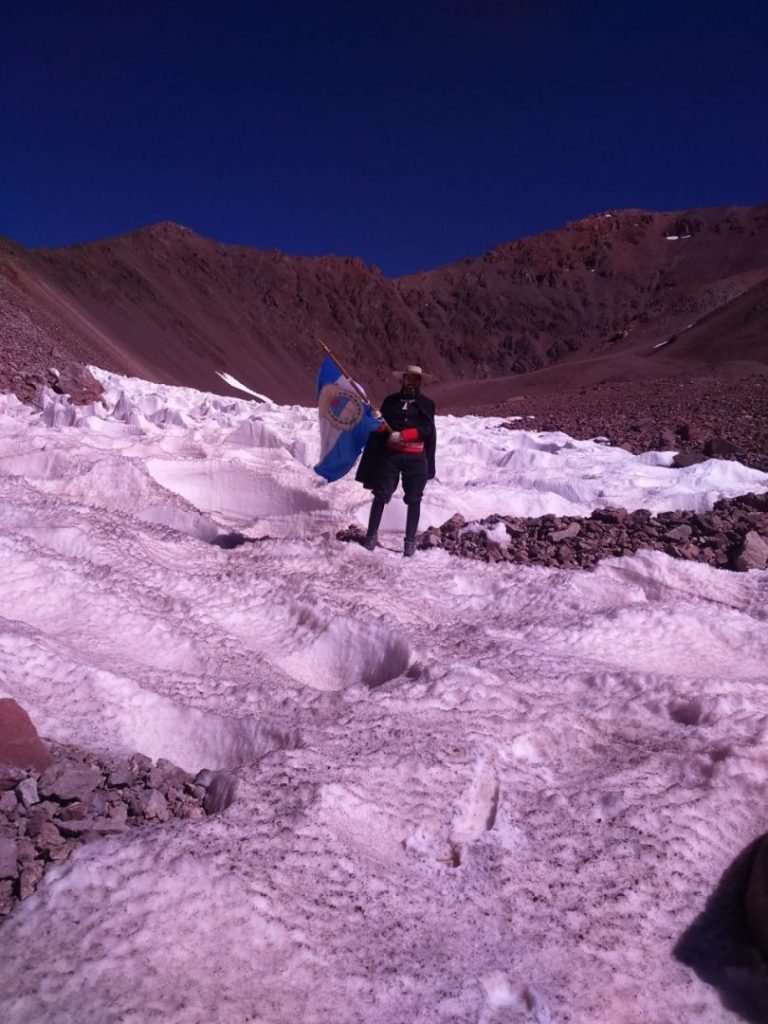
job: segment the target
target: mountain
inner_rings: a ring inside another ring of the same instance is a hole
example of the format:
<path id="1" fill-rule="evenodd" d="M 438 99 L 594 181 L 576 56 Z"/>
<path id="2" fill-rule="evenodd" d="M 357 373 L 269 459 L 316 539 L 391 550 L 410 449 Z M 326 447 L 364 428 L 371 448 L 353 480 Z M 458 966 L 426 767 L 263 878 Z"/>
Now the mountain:
<path id="1" fill-rule="evenodd" d="M 17 375 L 73 359 L 153 380 L 234 394 L 215 374 L 221 370 L 280 401 L 310 403 L 323 339 L 377 395 L 391 386 L 391 371 L 404 363 L 419 362 L 437 377 L 432 391 L 450 405 L 473 393 L 481 404 L 501 400 L 510 392 L 563 391 L 608 380 L 768 372 L 768 204 L 750 208 L 729 207 L 664 214 L 633 210 L 603 212 L 534 237 L 500 245 L 486 254 L 423 273 L 392 280 L 357 258 L 310 258 L 219 243 L 167 221 L 116 238 L 58 249 L 26 249 L 11 241 L 0 242 L 0 387 L 11 387 Z"/>

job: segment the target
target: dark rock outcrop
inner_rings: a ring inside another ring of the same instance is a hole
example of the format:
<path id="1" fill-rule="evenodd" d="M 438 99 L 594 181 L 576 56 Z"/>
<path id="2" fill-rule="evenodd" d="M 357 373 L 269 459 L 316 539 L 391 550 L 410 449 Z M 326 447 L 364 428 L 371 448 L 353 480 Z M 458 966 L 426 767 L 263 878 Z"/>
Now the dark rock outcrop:
<path id="1" fill-rule="evenodd" d="M 597 509 L 587 518 L 547 515 L 535 518 L 510 517 L 498 514 L 469 524 L 458 514 L 439 527 L 430 527 L 418 536 L 419 549 L 441 548 L 456 556 L 490 562 L 506 562 L 573 569 L 591 569 L 604 558 L 630 554 L 640 550 L 658 550 L 676 558 L 703 562 L 713 567 L 738 571 L 766 568 L 768 561 L 768 495 L 749 494 L 717 502 L 711 512 L 676 511 L 653 514 L 649 510 Z M 337 533 L 337 539 L 361 543 L 365 531 L 354 525 Z"/>
<path id="2" fill-rule="evenodd" d="M 14 699 L 4 698 L 0 700 L 0 765 L 12 766 L 24 769 L 30 768 L 42 771 L 52 764 L 51 754 L 40 738 L 26 711 Z M 0 779 L 0 791 L 4 788 Z"/>
<path id="3" fill-rule="evenodd" d="M 132 827 L 144 827 L 178 819 L 195 819 L 224 810 L 234 799 L 235 779 L 226 772 L 203 769 L 195 777 L 165 759 L 155 762 L 141 754 L 115 759 L 90 754 L 78 748 L 50 743 L 49 763 L 43 770 L 0 764 L 0 918 L 33 892 L 49 866 L 67 859 L 79 844 L 122 833 Z"/>
<path id="4" fill-rule="evenodd" d="M 68 395 L 72 403 L 76 405 L 85 405 L 99 401 L 104 393 L 101 385 L 93 376 L 86 366 L 73 362 L 69 362 L 59 371 L 52 372 L 51 388 L 57 393 Z"/>

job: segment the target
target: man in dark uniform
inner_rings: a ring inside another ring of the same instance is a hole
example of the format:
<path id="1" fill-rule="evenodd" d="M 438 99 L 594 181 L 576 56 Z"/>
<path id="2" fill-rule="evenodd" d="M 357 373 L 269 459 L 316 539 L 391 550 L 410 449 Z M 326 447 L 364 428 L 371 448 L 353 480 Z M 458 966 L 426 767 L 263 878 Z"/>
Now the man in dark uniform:
<path id="1" fill-rule="evenodd" d="M 401 379 L 401 390 L 385 398 L 380 411 L 385 422 L 377 433 L 370 436 L 355 478 L 374 493 L 367 533 L 362 546 L 374 551 L 378 541 L 378 531 L 384 509 L 394 493 L 401 478 L 407 512 L 404 546 L 404 557 L 411 557 L 415 551 L 415 541 L 420 515 L 420 505 L 427 480 L 435 477 L 435 456 L 436 442 L 434 402 L 420 393 L 423 372 L 420 366 L 409 366 L 393 375 Z"/>

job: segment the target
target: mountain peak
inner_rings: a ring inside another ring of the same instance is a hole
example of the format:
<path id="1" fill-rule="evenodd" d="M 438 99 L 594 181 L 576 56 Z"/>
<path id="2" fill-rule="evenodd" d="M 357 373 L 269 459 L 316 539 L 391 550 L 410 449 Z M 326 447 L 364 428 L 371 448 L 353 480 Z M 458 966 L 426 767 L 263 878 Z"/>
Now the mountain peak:
<path id="1" fill-rule="evenodd" d="M 164 220 L 149 225 L 136 231 L 127 233 L 133 235 L 148 235 L 152 237 L 163 238 L 174 238 L 196 236 L 196 232 L 188 227 L 169 220 Z"/>

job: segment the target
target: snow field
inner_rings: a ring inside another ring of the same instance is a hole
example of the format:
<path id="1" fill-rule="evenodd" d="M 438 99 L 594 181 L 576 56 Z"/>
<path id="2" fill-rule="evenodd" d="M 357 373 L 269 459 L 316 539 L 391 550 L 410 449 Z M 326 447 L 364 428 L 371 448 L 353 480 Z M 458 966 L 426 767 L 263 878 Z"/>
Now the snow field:
<path id="1" fill-rule="evenodd" d="M 290 1021 L 547 1024 L 737 1021 L 720 996 L 674 953 L 730 864 L 768 826 L 766 574 L 731 574 L 649 552 L 607 561 L 592 573 L 463 562 L 437 550 L 408 559 L 335 541 L 336 528 L 366 520 L 369 497 L 350 479 L 328 487 L 310 472 L 316 455 L 314 411 L 225 399 L 100 374 L 107 388 L 106 406 L 76 410 L 49 394 L 38 412 L 0 398 L 0 695 L 18 698 L 44 735 L 96 749 L 167 757 L 188 769 L 228 767 L 238 776 L 238 796 L 223 815 L 190 824 L 179 822 L 89 844 L 56 869 L 0 928 L 0 1012 L 8 1024 L 82 1021 L 198 1024 Z M 489 514 L 586 513 L 604 503 L 653 509 L 706 507 L 720 497 L 768 488 L 768 477 L 735 464 L 710 461 L 683 471 L 669 469 L 665 453 L 638 457 L 594 443 L 503 429 L 499 420 L 440 418 L 437 480 L 427 489 L 422 528 L 460 512 L 469 520 Z M 396 496 L 384 527 L 401 530 L 405 508 Z M 747 962 L 740 972 L 754 986 L 766 985 L 758 964 Z M 229 549 L 212 542 L 234 536 L 244 541 Z"/>

